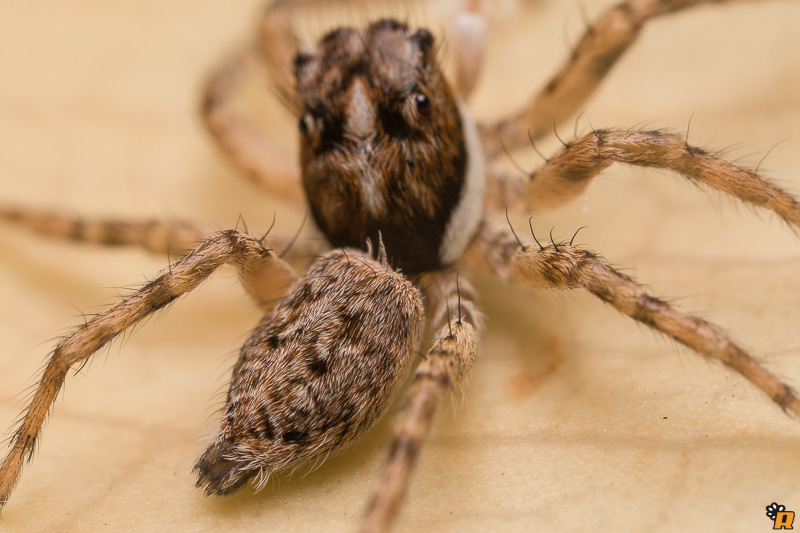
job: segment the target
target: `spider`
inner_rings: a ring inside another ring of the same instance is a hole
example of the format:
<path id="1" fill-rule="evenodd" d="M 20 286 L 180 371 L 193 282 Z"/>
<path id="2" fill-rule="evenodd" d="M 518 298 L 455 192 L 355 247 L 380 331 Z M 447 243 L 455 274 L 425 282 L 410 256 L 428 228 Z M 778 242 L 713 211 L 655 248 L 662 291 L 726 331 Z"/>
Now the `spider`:
<path id="1" fill-rule="evenodd" d="M 494 415 L 494 411 L 488 411 L 475 405 L 487 398 L 480 392 L 481 390 L 489 391 L 489 387 L 481 388 L 481 381 L 486 379 L 485 377 L 481 377 L 481 375 L 476 375 L 473 386 L 470 390 L 470 396 L 473 396 L 474 393 L 478 395 L 473 397 L 478 399 L 477 400 L 473 399 L 470 403 L 466 409 L 468 411 L 460 413 L 460 416 L 469 417 L 473 422 L 476 418 L 480 421 L 482 416 L 484 420 L 485 417 Z M 537 418 L 535 415 L 531 416 L 530 408 L 534 408 L 539 409 L 534 406 L 543 399 L 536 393 L 532 398 L 528 397 L 517 401 L 525 401 L 524 405 L 527 407 L 524 411 L 524 419 L 521 415 L 517 422 L 527 419 L 528 423 L 525 430 L 525 437 L 533 437 L 534 444 L 542 444 L 541 440 L 536 440 L 536 435 L 542 435 L 537 429 L 541 426 L 534 425 L 536 424 L 531 425 L 529 418 Z M 447 478 L 444 473 L 439 471 L 439 469 L 443 468 L 442 464 L 436 465 L 434 461 L 427 461 L 427 464 L 423 463 L 423 470 L 419 473 L 420 479 L 419 484 L 420 482 L 424 483 L 426 479 L 429 487 L 431 482 L 432 482 L 431 477 L 442 477 L 436 483 L 435 487 L 440 487 L 444 485 L 444 482 Z M 747 400 L 741 400 L 736 404 L 740 407 L 745 407 L 750 410 L 750 404 L 754 402 L 758 404 L 758 395 L 754 393 L 748 388 L 742 385 L 742 386 L 736 389 L 736 393 L 737 397 L 743 394 L 749 397 Z M 588 397 L 590 400 L 594 400 L 598 399 L 596 395 L 622 396 L 625 392 L 624 389 L 618 389 L 611 384 L 598 391 L 596 391 L 594 396 L 590 395 Z M 580 399 L 580 397 L 574 398 L 575 391 L 565 391 L 561 389 L 561 394 L 552 394 L 551 398 L 554 398 L 554 402 L 557 401 L 563 401 L 565 396 L 567 396 L 569 402 L 573 401 L 578 402 Z M 552 471 L 548 472 L 543 472 L 543 468 L 547 465 L 542 465 L 541 462 L 543 461 L 547 462 L 547 459 L 542 458 L 540 461 L 536 461 L 539 463 L 537 468 L 530 469 L 531 476 L 553 476 L 555 475 Z M 765 410 L 767 414 L 765 416 L 769 417 L 770 424 L 779 426 L 785 422 L 780 417 L 780 413 L 775 414 L 773 419 L 773 409 Z M 713 380 L 720 377 L 720 371 L 713 365 L 711 365 L 711 371 L 704 375 L 708 376 L 708 379 L 702 380 L 697 383 L 704 383 L 704 387 L 709 380 Z M 503 385 L 504 384 L 507 386 L 516 391 L 516 390 L 525 387 L 520 387 L 520 383 L 521 381 L 524 385 L 525 379 L 509 379 L 508 382 L 501 380 Z M 85 394 L 78 389 L 84 390 L 84 387 L 90 386 L 88 382 L 93 380 L 86 380 L 85 379 L 86 383 L 82 382 L 81 386 L 71 387 L 70 400 L 71 401 L 77 398 L 73 395 L 78 394 Z M 293 479 L 291 483 L 286 483 L 284 487 L 281 488 L 281 491 L 275 492 L 274 495 L 270 493 L 270 498 L 281 497 L 280 494 L 286 491 L 293 491 L 292 487 L 299 481 Z M 557 232 L 558 232 L 558 228 L 564 225 L 570 224 L 574 226 L 577 225 L 574 221 L 577 217 L 564 215 L 564 218 L 555 220 L 558 222 Z M 453 446 L 460 438 L 458 435 L 462 432 L 456 429 L 455 433 L 456 437 L 451 437 L 449 441 L 446 437 L 440 442 L 438 446 L 449 446 L 447 445 Z M 50 428 L 49 434 L 45 441 L 46 442 L 51 439 L 57 442 L 59 441 L 58 437 L 53 435 L 56 430 L 55 426 L 56 426 L 59 416 L 55 416 L 53 427 Z M 537 491 L 547 491 L 550 495 L 554 494 L 552 487 L 557 485 L 558 481 L 554 479 L 551 483 L 547 483 L 545 487 L 537 487 Z M 376 449 L 373 453 L 376 459 L 373 463 L 373 468 L 371 469 L 368 468 L 364 470 L 369 470 L 369 472 L 365 472 L 365 477 L 369 477 L 372 471 L 376 469 L 379 462 L 380 462 L 376 457 L 381 454 Z M 548 322 L 548 318 L 546 315 L 538 314 L 536 316 L 537 320 L 546 322 L 548 325 L 552 325 L 558 327 L 560 321 L 565 319 L 561 318 L 557 323 Z M 630 374 L 634 382 L 638 382 L 638 378 L 635 376 L 643 376 L 648 374 L 637 374 L 637 369 L 632 369 L 628 370 L 626 369 L 625 373 L 626 375 Z M 694 366 L 690 361 L 689 357 L 685 358 L 684 364 L 691 367 L 692 372 L 702 371 L 704 367 L 700 366 Z M 588 413 L 590 417 L 604 416 L 605 414 L 602 409 L 592 408 Z M 333 475 L 339 477 L 341 474 L 340 472 L 331 472 L 330 467 L 326 470 L 328 479 L 335 487 L 336 485 L 335 480 L 331 479 Z M 570 326 L 577 328 L 583 326 L 582 321 L 587 318 L 582 316 L 580 320 L 575 316 Z M 663 358 L 649 357 L 651 358 L 647 358 L 646 365 L 658 365 Z M 538 303 L 544 303 L 551 306 L 554 302 L 546 299 L 548 298 L 538 295 L 532 298 L 538 299 Z M 689 372 L 677 372 L 677 377 L 674 379 L 679 379 L 684 382 L 688 379 L 690 379 L 690 376 L 685 375 Z M 545 339 L 545 335 L 540 336 L 537 342 L 534 335 L 534 345 L 538 342 L 538 346 L 541 348 L 546 344 Z M 495 444 L 499 444 L 501 450 L 508 450 L 508 442 L 504 443 L 502 439 L 499 439 L 493 443 Z M 767 233 L 772 229 L 760 226 L 757 234 L 761 237 L 766 233 Z M 597 362 L 597 364 L 590 368 L 594 369 L 598 369 L 602 368 L 604 363 L 608 363 L 608 361 L 601 360 Z M 242 505 L 243 500 L 240 498 L 234 500 L 234 504 L 228 504 L 220 503 L 224 508 L 228 505 Z M 521 481 L 520 476 L 518 474 L 511 472 L 506 472 L 505 476 L 514 475 L 514 480 L 518 482 Z M 263 509 L 258 510 L 254 508 L 252 510 L 254 515 L 258 515 L 259 519 L 263 518 L 264 513 L 258 511 L 263 511 Z M 319 485 L 316 485 L 312 482 L 310 489 L 306 489 L 312 492 L 319 492 Z M 735 421 L 740 424 L 740 419 L 742 415 L 731 417 L 729 415 L 728 421 Z M 567 443 L 561 442 L 558 444 L 569 446 L 570 436 L 574 439 L 574 435 L 567 434 L 568 438 L 564 439 Z M 563 437 L 563 434 L 559 434 L 558 428 L 553 428 L 551 425 L 546 428 L 554 431 L 556 436 L 560 436 Z M 65 405 L 59 406 L 58 412 L 62 413 L 68 408 L 67 405 L 70 402 L 66 402 Z M 535 448 L 532 446 L 526 447 L 526 451 L 536 456 Z M 671 268 L 684 269 L 688 267 L 686 266 L 688 265 L 679 264 L 677 265 L 671 265 Z M 58 485 L 57 480 L 48 480 L 48 484 L 51 488 Z M 518 365 L 524 365 L 525 359 L 519 358 L 521 359 L 514 360 L 514 363 Z M 617 437 L 618 439 L 625 438 L 625 434 L 621 429 L 617 433 Z M 505 298 L 511 298 L 517 296 L 514 293 L 506 291 Z M 535 351 L 527 346 L 525 350 L 527 358 L 531 356 L 530 352 Z M 445 423 L 453 428 L 452 424 L 456 422 L 449 419 L 445 418 Z M 171 502 L 170 507 L 172 511 L 175 507 L 179 508 L 181 506 L 175 502 Z M 147 332 L 151 326 L 148 326 L 148 328 L 144 328 L 138 335 L 147 335 Z M 6 519 L 15 516 L 10 511 L 11 507 L 10 506 L 7 515 L 2 519 Z M 527 520 L 523 523 L 528 524 L 531 522 L 526 521 L 532 519 L 529 513 L 522 518 Z M 163 483 L 166 481 L 161 478 L 154 479 L 154 483 L 158 484 Z M 630 425 L 626 427 L 631 431 L 635 431 L 638 426 L 636 425 Z M 670 288 L 671 286 L 665 283 L 658 282 L 658 287 L 665 287 Z M 425 454 L 432 453 L 436 453 L 437 445 L 435 441 L 433 443 L 434 447 L 434 451 L 430 452 L 426 450 Z M 514 307 L 513 312 L 521 312 L 522 305 Z M 577 494 L 578 498 L 582 494 L 580 490 L 571 492 L 571 496 Z M 508 377 L 521 378 L 528 378 L 532 377 L 526 374 L 521 376 L 510 376 Z M 490 338 L 489 340 L 489 348 L 487 354 L 491 352 L 493 344 Z M 87 436 L 91 438 L 91 436 L 88 432 L 88 428 L 84 434 L 84 439 L 80 439 L 85 443 L 85 437 Z M 624 261 L 618 258 L 607 252 L 607 255 L 614 257 L 614 259 L 620 261 L 618 262 L 624 263 Z M 701 433 L 706 430 L 707 427 L 706 424 L 701 424 Z M 514 433 L 514 431 L 511 431 L 511 437 L 515 436 L 520 439 L 519 433 Z M 384 429 L 387 433 L 390 428 L 389 424 L 384 424 Z M 616 346 L 612 344 L 612 347 L 608 350 L 612 352 L 618 349 Z M 178 371 L 183 371 L 182 369 L 186 367 L 174 367 L 173 370 Z M 701 401 L 708 401 L 708 398 L 700 394 Z M 635 401 L 642 401 L 641 396 L 634 396 Z M 97 474 L 104 478 L 105 476 L 105 471 L 101 471 Z M 585 411 L 582 409 L 578 414 L 572 413 L 572 416 L 581 416 L 579 415 Z M 136 394 L 137 400 L 139 401 L 143 401 L 140 394 Z M 665 25 L 670 24 L 674 21 L 669 22 L 665 21 L 658 23 Z M 168 353 L 163 355 L 164 360 L 173 354 Z M 636 276 L 643 279 L 647 279 L 647 277 L 644 274 Z M 180 306 L 176 306 L 174 313 L 179 313 Z M 763 351 L 759 350 L 754 350 L 761 355 L 766 355 Z M 97 379 L 100 372 L 96 372 L 93 376 L 94 379 Z M 524 397 L 524 392 L 518 392 L 513 393 Z M 551 402 L 549 406 L 551 409 L 558 404 L 556 404 Z M 533 366 L 533 370 L 534 378 L 536 373 L 537 367 Z M 412 487 L 412 498 L 415 498 L 414 494 L 416 489 Z M 526 306 L 531 303 L 529 299 L 523 303 Z M 555 371 L 558 373 L 555 375 L 563 375 L 564 371 Z M 365 498 L 369 487 L 365 487 L 364 492 Z M 622 359 L 614 359 L 619 363 L 617 364 L 622 364 Z M 612 406 L 616 406 L 619 407 L 619 403 L 612 402 Z M 790 375 L 790 372 L 781 372 L 782 375 Z M 637 456 L 633 456 L 638 460 L 646 460 L 646 458 L 643 459 Z M 636 345 L 641 345 L 641 341 L 640 339 L 636 341 Z M 18 502 L 22 505 L 28 504 L 31 502 Z M 488 365 L 484 364 L 483 368 L 488 371 Z M 495 433 L 499 430 L 495 429 L 491 430 L 490 429 L 491 433 Z M 257 501 L 264 502 L 271 500 L 261 499 Z M 9 527 L 13 527 L 13 522 L 8 522 Z M 114 431 L 115 433 L 121 430 L 119 428 L 115 428 Z M 76 454 L 74 458 L 76 461 L 80 457 Z M 752 272 L 757 273 L 759 270 L 754 268 Z M 709 305 L 712 309 L 716 309 L 717 306 Z M 162 322 L 165 322 L 172 319 L 168 317 Z M 669 420 L 674 420 L 674 416 L 670 415 Z M 498 479 L 500 474 L 497 471 L 493 473 L 498 476 Z M 697 125 L 693 126 L 693 132 L 698 127 Z M 571 392 L 571 395 L 565 395 L 564 392 Z M 694 134 L 702 136 L 702 132 L 699 132 Z M 341 465 L 342 458 L 334 460 L 340 462 Z M 576 502 L 574 500 L 569 503 L 572 508 L 572 504 Z M 56 472 L 56 467 L 53 467 L 51 471 Z M 696 15 L 687 15 L 688 19 Z M 590 304 L 587 304 L 588 308 L 591 310 L 592 308 Z M 606 186 L 611 186 L 610 179 Z M 602 317 L 606 315 L 602 313 L 600 320 L 603 321 Z M 504 361 L 501 355 L 500 364 Z M 519 425 L 515 424 L 514 427 L 519 429 Z M 196 452 L 196 447 L 197 446 L 193 447 L 193 452 Z M 747 276 L 743 276 L 745 282 L 747 280 Z M 589 318 L 597 319 L 597 315 Z M 742 332 L 740 337 L 745 337 L 744 333 Z M 538 508 L 541 510 L 546 508 L 546 506 Z M 640 175 L 638 180 L 644 180 Z M 631 181 L 629 184 L 637 183 L 638 182 Z M 522 505 L 518 508 L 528 508 Z M 501 421 L 500 426 L 502 430 L 503 424 Z M 719 413 L 719 411 L 712 411 L 712 413 Z M 522 453 L 519 457 L 520 458 L 525 456 Z M 128 351 L 129 347 L 126 346 L 125 350 Z M 544 375 L 548 374 L 545 372 L 540 372 Z M 323 482 L 324 480 L 326 474 L 323 474 Z M 13 412 L 8 415 L 13 417 Z M 568 457 L 574 454 L 567 454 L 567 458 Z M 523 226 L 525 222 L 523 218 L 522 222 Z M 496 308 L 500 306 L 495 306 L 495 310 L 500 310 Z M 104 393 L 104 399 L 108 395 Z M 439 459 L 443 459 L 441 455 L 439 455 Z M 563 332 L 564 336 L 569 333 Z M 474 454 L 470 454 L 469 456 L 474 457 Z M 358 461 L 352 460 L 353 464 Z M 110 281 L 111 284 L 115 283 L 114 281 Z M 622 236 L 617 236 L 618 240 Z M 601 249 L 603 247 L 595 245 Z M 65 248 L 64 253 L 68 253 Z M 93 301 L 98 301 L 95 297 Z M 501 342 L 499 346 L 504 346 Z M 595 430 L 599 432 L 599 429 L 595 428 Z M 110 434 L 108 438 L 113 438 Z M 305 483 L 307 482 L 301 481 L 299 483 Z M 63 482 L 67 483 L 66 478 Z M 420 487 L 424 490 L 425 486 Z M 269 220 L 266 220 L 267 224 L 269 223 Z M 590 240 L 586 237 L 583 237 L 587 240 Z M 22 380 L 23 379 L 28 376 L 23 376 Z M 791 431 L 787 429 L 782 431 Z M 430 513 L 427 518 L 430 519 Z M 544 234 L 548 231 L 545 229 Z M 587 352 L 592 350 L 586 349 Z M 203 397 L 198 400 L 202 401 Z M 687 268 L 691 269 L 691 265 Z M 537 303 L 537 299 L 533 303 Z M 158 327 L 158 323 L 154 326 Z M 628 381 L 624 383 L 632 383 Z M 571 386 L 575 386 L 574 382 Z M 566 387 L 570 387 L 570 385 L 566 385 Z M 196 405 L 192 407 L 196 409 Z M 632 411 L 628 410 L 627 412 L 629 413 Z M 163 472 L 159 473 L 163 476 Z M 304 486 L 308 487 L 308 485 L 300 485 Z M 131 344 L 132 344 L 136 341 L 132 341 Z M 528 374 L 532 373 L 529 370 Z M 129 383 L 128 387 L 132 386 Z M 476 389 L 479 392 L 475 393 Z M 547 398 L 544 398 L 546 403 Z M 610 428 L 613 433 L 613 428 Z M 562 441 L 562 438 L 557 440 Z M 495 449 L 494 453 L 498 452 Z M 190 504 L 189 508 L 193 507 Z M 744 135 L 741 133 L 740 137 Z M 537 218 L 534 220 L 538 222 Z M 567 314 L 569 318 L 569 311 Z M 20 388 L 17 386 L 13 388 Z M 48 448 L 46 445 L 44 449 Z M 425 456 L 423 454 L 423 461 Z M 574 213 L 570 214 L 574 216 Z M 687 304 L 686 307 L 690 307 Z M 495 343 L 494 346 L 498 346 Z M 558 350 L 550 350 L 552 351 L 556 351 Z M 113 366 L 112 364 L 107 366 Z M 658 420 L 661 420 L 660 416 Z M 465 428 L 470 426 L 464 426 Z M 669 431 L 668 429 L 663 431 Z M 355 455 L 359 455 L 357 452 Z M 43 457 L 39 459 L 45 459 Z M 471 475 L 468 472 L 467 475 Z M 479 480 L 473 480 L 477 482 Z M 508 505 L 514 505 L 509 503 Z M 30 370 L 27 371 L 29 374 Z M 617 440 L 616 443 L 620 442 Z M 120 363 L 123 361 L 121 359 Z M 151 406 L 151 411 L 153 408 Z M 14 501 L 12 499 L 12 504 Z M 414 503 L 412 499 L 412 504 Z M 594 119 L 591 120 L 594 122 Z M 698 396 L 693 397 L 697 398 Z M 366 444 L 369 445 L 369 442 Z M 33 472 L 30 473 L 33 475 Z M 423 494 L 426 494 L 424 491 Z M 427 494 L 430 494 L 428 491 Z M 419 503 L 416 504 L 419 506 Z M 61 253 L 61 249 L 59 252 Z M 477 389 L 474 387 L 478 387 Z M 443 415 L 446 417 L 447 415 Z M 453 439 L 455 439 L 455 443 Z M 303 499 L 302 497 L 299 499 Z M 605 232 L 605 226 L 604 229 Z M 576 407 L 577 410 L 577 404 Z"/>

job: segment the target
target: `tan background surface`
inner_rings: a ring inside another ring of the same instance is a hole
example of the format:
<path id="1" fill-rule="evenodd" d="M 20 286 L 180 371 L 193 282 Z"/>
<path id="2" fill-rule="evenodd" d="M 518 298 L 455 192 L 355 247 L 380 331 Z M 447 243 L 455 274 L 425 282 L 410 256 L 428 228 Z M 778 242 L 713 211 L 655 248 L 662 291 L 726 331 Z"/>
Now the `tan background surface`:
<path id="1" fill-rule="evenodd" d="M 584 294 L 532 294 L 481 278 L 482 304 L 489 318 L 478 362 L 462 406 L 443 408 L 435 435 L 422 457 L 398 531 L 497 531 L 759 531 L 771 528 L 763 507 L 775 500 L 800 513 L 800 427 L 742 379 L 637 326 Z M 217 2 L 134 0 L 0 2 L 0 178 L 2 201 L 70 210 L 87 215 L 174 216 L 232 228 L 241 212 L 252 230 L 266 228 L 277 209 L 278 231 L 293 232 L 302 215 L 265 198 L 224 163 L 201 130 L 195 111 L 201 77 L 222 54 L 248 34 L 259 1 Z M 315 525 L 336 531 L 352 529 L 372 488 L 390 436 L 386 420 L 355 446 L 309 475 L 282 478 L 257 496 L 249 489 L 227 499 L 208 499 L 194 488 L 190 468 L 210 431 L 235 352 L 259 316 L 228 271 L 99 357 L 80 377 L 70 377 L 34 460 L 0 519 L 0 531 L 303 531 Z M 564 238 L 585 224 L 579 239 L 664 295 L 724 327 L 795 388 L 800 386 L 800 239 L 772 216 L 757 213 L 658 172 L 614 168 L 569 207 L 536 218 L 537 230 Z M 587 108 L 578 127 L 629 126 L 646 121 L 683 132 L 692 113 L 691 142 L 718 150 L 743 142 L 728 153 L 754 167 L 770 148 L 788 137 L 760 167 L 774 179 L 800 194 L 800 5 L 785 0 L 698 10 L 654 23 Z M 103 250 L 43 240 L 3 227 L 0 242 L 0 427 L 11 426 L 54 338 L 116 296 L 118 289 L 153 276 L 166 262 L 137 251 Z M 487 72 L 473 104 L 482 117 L 515 107 L 564 59 L 565 45 L 582 31 L 581 14 L 572 2 L 541 1 L 494 25 Z M 586 10 L 594 17 L 610 2 L 585 0 Z M 307 26 L 312 33 L 329 25 L 321 16 Z M 291 130 L 292 121 L 282 117 L 273 127 Z"/>

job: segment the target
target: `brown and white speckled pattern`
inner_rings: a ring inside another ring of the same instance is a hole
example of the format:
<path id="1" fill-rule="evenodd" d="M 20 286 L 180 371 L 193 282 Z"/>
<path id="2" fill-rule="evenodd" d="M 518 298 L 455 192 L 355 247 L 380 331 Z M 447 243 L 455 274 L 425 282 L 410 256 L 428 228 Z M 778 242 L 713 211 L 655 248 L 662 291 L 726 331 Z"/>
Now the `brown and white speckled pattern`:
<path id="1" fill-rule="evenodd" d="M 577 295 L 566 306 L 545 296 L 489 287 L 483 291 L 495 321 L 522 323 L 512 343 L 483 339 L 488 356 L 458 422 L 446 417 L 425 455 L 401 524 L 412 530 L 436 520 L 441 529 L 484 530 L 501 524 L 515 530 L 550 529 L 570 512 L 575 526 L 656 524 L 674 530 L 711 519 L 706 512 L 723 501 L 760 502 L 759 494 L 787 489 L 786 474 L 795 470 L 795 427 L 745 382 L 689 357 L 678 359 L 624 321 L 612 325 Z M 353 528 L 354 513 L 342 510 L 344 496 L 366 502 L 360 491 L 372 478 L 380 436 L 369 437 L 357 453 L 340 458 L 317 473 L 262 496 L 247 495 L 209 502 L 198 495 L 185 475 L 200 446 L 195 440 L 208 390 L 202 386 L 220 375 L 218 364 L 203 375 L 203 353 L 207 365 L 241 338 L 209 346 L 224 330 L 241 332 L 244 296 L 231 298 L 230 281 L 217 278 L 191 306 L 177 307 L 166 322 L 149 326 L 124 347 L 124 356 L 75 384 L 50 425 L 48 438 L 34 469 L 3 518 L 10 529 L 103 529 L 134 517 L 136 529 L 195 526 L 201 520 L 220 529 L 299 529 L 320 517 L 330 529 Z M 666 180 L 643 180 L 592 188 L 575 207 L 533 221 L 540 233 L 555 223 L 557 236 L 589 222 L 594 227 L 582 235 L 617 260 L 649 271 L 639 276 L 662 291 L 696 294 L 686 306 L 709 311 L 785 376 L 794 376 L 791 297 L 794 239 L 744 213 L 723 210 L 724 230 L 714 231 L 719 218 L 699 194 L 676 201 L 673 194 L 627 194 L 627 188 L 662 190 Z M 123 83 L 148 70 L 140 67 L 169 57 L 169 46 L 156 31 L 117 31 L 114 36 L 135 35 L 135 51 L 110 55 L 149 58 L 120 65 L 121 77 L 109 66 L 79 89 L 98 87 L 91 106 L 74 106 L 68 141 L 49 148 L 40 168 L 69 184 L 69 195 L 55 182 L 20 203 L 45 203 L 88 212 L 151 216 L 153 198 L 171 197 L 185 205 L 183 214 L 207 210 L 228 226 L 242 211 L 253 227 L 268 227 L 273 210 L 236 191 L 240 184 L 208 185 L 220 182 L 218 166 L 205 164 L 206 146 L 196 142 L 195 124 L 161 134 L 150 127 L 155 117 L 167 116 L 176 125 L 189 113 L 186 94 L 193 94 L 200 71 L 234 37 L 217 38 L 225 17 L 220 13 L 192 44 L 194 78 L 182 77 L 187 49 L 151 94 L 150 113 L 137 113 L 136 121 L 109 120 L 98 150 L 70 142 L 108 110 L 131 112 L 123 105 L 147 97 L 148 83 Z M 761 154 L 789 132 L 786 88 L 792 87 L 792 58 L 774 52 L 787 42 L 773 34 L 790 26 L 765 2 L 749 6 L 702 10 L 651 25 L 627 63 L 617 69 L 586 119 L 598 126 L 630 125 L 650 118 L 683 131 L 689 112 L 696 111 L 691 140 L 718 148 L 742 140 L 754 143 Z M 78 274 L 64 268 L 82 252 L 29 239 L 24 249 L 57 251 L 58 262 L 43 279 L 20 254 L 8 254 L 15 285 L 38 284 L 5 318 L 15 343 L 36 322 L 39 333 L 4 351 L 13 354 L 4 390 L 19 391 L 34 370 L 11 371 L 39 341 L 65 325 L 43 326 L 48 313 L 36 312 L 36 321 L 14 317 L 27 304 L 43 306 L 35 294 L 62 279 L 80 287 L 85 309 L 109 296 L 91 290 L 98 285 L 118 285 L 161 267 L 161 263 L 141 266 L 135 251 L 123 256 L 135 269 L 106 280 L 103 275 L 116 254 L 84 256 Z M 521 46 L 510 67 L 492 56 L 493 111 L 540 84 L 530 73 L 552 71 L 546 57 L 563 56 L 563 13 L 534 30 L 538 16 L 546 11 L 544 2 L 527 10 L 537 16 L 515 26 L 522 35 L 548 34 L 547 46 Z M 522 401 L 509 402 L 502 384 L 542 357 L 542 335 L 560 339 L 560 367 Z M 36 95 L 78 90 L 69 81 L 86 80 L 79 50 L 73 57 L 49 65 L 58 79 L 17 94 L 10 78 L 12 101 L 36 102 Z M 26 144 L 27 123 L 37 124 L 37 115 L 24 109 L 52 109 L 44 98 L 35 105 L 19 106 L 4 115 L 15 130 L 7 145 Z M 732 529 L 763 525 L 764 516 L 741 505 L 722 514 Z M 775 150 L 761 170 L 793 181 L 785 150 Z M 139 131 L 147 139 L 116 150 L 111 132 Z M 136 179 L 135 192 L 101 196 L 110 175 L 121 185 Z M 110 392 L 96 384 L 119 368 L 135 369 Z M 697 91 L 724 78 L 718 65 L 727 64 L 743 82 Z M 105 179 L 87 191 L 78 177 L 93 171 Z M 695 48 L 665 65 L 659 51 Z M 679 101 L 676 73 L 697 99 Z M 11 157 L 7 176 L 27 176 L 18 160 Z M 622 519 L 613 503 L 637 494 Z M 101 82 L 109 78 L 121 79 L 122 96 Z M 56 31 L 27 32 L 35 36 L 57 34 L 80 17 L 76 15 Z M 703 63 L 705 72 L 691 72 L 689 55 Z M 269 212 L 264 225 L 254 224 L 250 213 Z M 161 168 L 159 162 L 182 160 L 186 166 Z M 206 296 L 216 298 L 206 314 L 200 311 Z M 136 379 L 140 369 L 152 368 L 145 383 Z M 185 181 L 169 189 L 170 173 Z M 738 51 L 733 62 L 719 46 Z M 19 410 L 14 404 L 6 408 L 9 421 Z M 601 10 L 588 2 L 589 19 Z M 615 108 L 610 92 L 626 101 Z M 142 417 L 143 404 L 158 406 Z M 613 216 L 597 218 L 611 204 Z M 761 71 L 762 63 L 783 65 Z M 185 377 L 193 384 L 178 390 Z M 203 19 L 199 8 L 191 20 Z"/>
<path id="2" fill-rule="evenodd" d="M 461 201 L 472 157 L 481 160 L 479 143 L 468 146 L 461 112 L 454 94 L 442 72 L 433 35 L 426 29 L 414 28 L 395 20 L 384 19 L 370 24 L 366 29 L 340 28 L 326 34 L 312 51 L 300 51 L 296 61 L 297 89 L 295 99 L 299 106 L 302 179 L 312 214 L 319 228 L 335 245 L 362 247 L 368 237 L 375 243 L 381 235 L 391 264 L 413 274 L 444 267 L 443 251 L 448 224 Z M 477 196 L 466 200 L 478 204 L 470 219 L 459 222 L 472 237 L 482 214 L 482 185 Z M 457 254 L 447 258 L 451 263 L 464 249 L 469 239 L 464 239 Z M 350 131 L 358 123 L 360 133 Z M 483 183 L 482 172 L 477 178 Z"/>
<path id="3" fill-rule="evenodd" d="M 243 347 L 235 368 L 217 436 L 195 465 L 198 482 L 210 494 L 229 494 L 255 476 L 257 487 L 263 487 L 274 470 L 295 468 L 310 460 L 324 458 L 364 433 L 382 413 L 393 392 L 407 372 L 411 358 L 419 343 L 424 315 L 420 292 L 400 274 L 358 250 L 333 251 L 320 259 L 288 291 L 289 296 L 258 326 Z"/>

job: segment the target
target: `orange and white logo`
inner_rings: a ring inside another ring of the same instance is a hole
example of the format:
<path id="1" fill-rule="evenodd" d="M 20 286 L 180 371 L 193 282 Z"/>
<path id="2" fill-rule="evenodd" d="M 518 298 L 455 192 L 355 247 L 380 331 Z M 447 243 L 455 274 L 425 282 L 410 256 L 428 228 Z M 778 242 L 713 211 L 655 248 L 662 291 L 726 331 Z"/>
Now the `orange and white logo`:
<path id="1" fill-rule="evenodd" d="M 773 522 L 773 530 L 783 529 L 792 530 L 793 528 L 793 521 L 796 514 L 792 511 L 786 511 L 785 505 L 778 505 L 775 501 L 766 507 L 766 514 Z"/>

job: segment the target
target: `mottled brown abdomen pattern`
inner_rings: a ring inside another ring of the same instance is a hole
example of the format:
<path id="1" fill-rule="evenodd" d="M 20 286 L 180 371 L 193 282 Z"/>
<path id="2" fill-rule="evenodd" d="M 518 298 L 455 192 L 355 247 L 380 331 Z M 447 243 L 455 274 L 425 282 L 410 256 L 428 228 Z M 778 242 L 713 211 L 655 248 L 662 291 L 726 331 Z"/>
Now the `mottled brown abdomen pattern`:
<path id="1" fill-rule="evenodd" d="M 420 293 L 412 284 L 381 261 L 376 261 L 362 251 L 334 251 L 321 258 L 307 274 L 296 281 L 285 300 L 255 330 L 243 348 L 234 370 L 231 386 L 217 436 L 195 465 L 199 486 L 204 486 L 207 493 L 226 494 L 239 489 L 254 475 L 259 488 L 275 470 L 296 467 L 309 460 L 325 455 L 362 434 L 381 414 L 397 384 L 406 373 L 411 356 L 418 344 L 424 316 Z"/>

